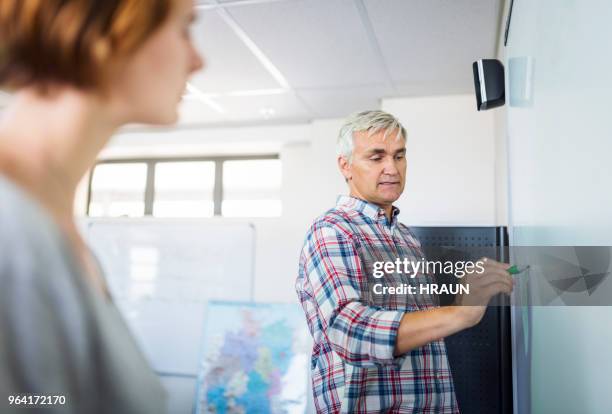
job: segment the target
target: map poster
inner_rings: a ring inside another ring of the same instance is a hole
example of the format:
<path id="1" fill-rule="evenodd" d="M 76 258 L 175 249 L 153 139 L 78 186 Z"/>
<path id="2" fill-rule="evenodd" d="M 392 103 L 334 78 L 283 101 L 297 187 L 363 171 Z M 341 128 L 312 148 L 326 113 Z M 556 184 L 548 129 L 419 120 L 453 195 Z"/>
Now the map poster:
<path id="1" fill-rule="evenodd" d="M 307 410 L 308 376 L 311 341 L 302 309 L 298 304 L 266 304 L 243 302 L 227 302 L 211 301 L 208 305 L 204 330 L 202 361 L 197 387 L 196 413 L 238 414 L 243 413 L 281 413 L 302 414 Z"/>

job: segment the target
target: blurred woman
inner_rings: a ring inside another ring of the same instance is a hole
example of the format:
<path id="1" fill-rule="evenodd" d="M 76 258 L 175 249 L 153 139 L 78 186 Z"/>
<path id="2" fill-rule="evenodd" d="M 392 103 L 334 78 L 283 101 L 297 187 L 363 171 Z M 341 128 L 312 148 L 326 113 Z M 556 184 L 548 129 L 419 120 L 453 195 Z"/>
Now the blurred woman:
<path id="1" fill-rule="evenodd" d="M 12 103 L 0 118 L 0 412 L 21 412 L 24 406 L 35 405 L 35 398 L 15 400 L 14 396 L 64 396 L 42 406 L 45 412 L 72 412 L 153 413 L 166 411 L 164 392 L 111 300 L 102 272 L 77 230 L 73 217 L 73 200 L 78 183 L 94 162 L 99 152 L 118 128 L 128 123 L 171 124 L 177 120 L 177 109 L 188 76 L 204 66 L 189 37 L 189 27 L 194 17 L 192 0 L 0 0 L 0 87 L 15 93 Z"/>

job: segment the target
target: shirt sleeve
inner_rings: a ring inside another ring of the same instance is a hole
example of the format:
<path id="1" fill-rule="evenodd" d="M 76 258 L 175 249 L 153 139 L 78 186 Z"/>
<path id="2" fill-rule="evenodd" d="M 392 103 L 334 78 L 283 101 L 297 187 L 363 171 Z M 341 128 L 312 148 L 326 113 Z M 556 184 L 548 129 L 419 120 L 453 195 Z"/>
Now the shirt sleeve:
<path id="1" fill-rule="evenodd" d="M 385 310 L 364 305 L 361 301 L 359 287 L 367 275 L 363 274 L 360 259 L 353 241 L 334 227 L 327 225 L 314 225 L 307 240 L 303 252 L 303 270 L 316 307 L 319 325 L 334 350 L 345 363 L 363 367 L 372 367 L 380 365 L 395 364 L 401 362 L 401 357 L 393 357 L 399 325 L 404 312 Z"/>

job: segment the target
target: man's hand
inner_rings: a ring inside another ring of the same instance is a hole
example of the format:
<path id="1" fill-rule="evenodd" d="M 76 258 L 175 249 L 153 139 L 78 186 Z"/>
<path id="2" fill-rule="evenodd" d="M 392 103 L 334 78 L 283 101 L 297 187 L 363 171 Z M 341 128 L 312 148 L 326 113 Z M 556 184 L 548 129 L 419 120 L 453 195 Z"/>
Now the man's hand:
<path id="1" fill-rule="evenodd" d="M 513 289 L 513 280 L 507 270 L 510 265 L 486 258 L 482 258 L 484 272 L 479 274 L 473 273 L 462 278 L 462 283 L 471 286 L 469 295 L 458 296 L 455 304 L 461 306 L 449 306 L 405 313 L 401 320 L 396 341 L 395 355 L 400 355 L 422 346 L 432 341 L 440 339 L 475 325 L 482 319 L 488 303 L 493 296 L 502 292 L 510 294 Z"/>
<path id="2" fill-rule="evenodd" d="M 484 272 L 480 273 L 475 272 L 467 275 L 462 278 L 461 283 L 469 287 L 469 294 L 457 295 L 456 304 L 460 306 L 460 313 L 464 319 L 465 324 L 469 327 L 473 326 L 480 322 L 486 310 L 486 307 L 492 297 L 500 293 L 510 294 L 513 291 L 514 281 L 508 271 L 510 265 L 505 263 L 501 263 L 488 258 L 481 258 L 480 260 L 483 264 Z"/>

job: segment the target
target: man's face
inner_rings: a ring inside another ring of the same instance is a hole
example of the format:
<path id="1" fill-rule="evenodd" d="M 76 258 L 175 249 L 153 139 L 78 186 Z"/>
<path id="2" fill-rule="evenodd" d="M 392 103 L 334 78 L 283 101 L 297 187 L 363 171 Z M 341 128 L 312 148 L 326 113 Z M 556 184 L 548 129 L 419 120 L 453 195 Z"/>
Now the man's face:
<path id="1" fill-rule="evenodd" d="M 405 148 L 406 141 L 404 137 L 396 138 L 398 130 L 389 130 L 384 140 L 385 130 L 368 137 L 368 131 L 354 133 L 354 146 L 351 163 L 340 156 L 339 161 L 339 166 L 349 185 L 351 195 L 384 207 L 388 207 L 400 197 L 404 189 L 406 169 Z"/>

